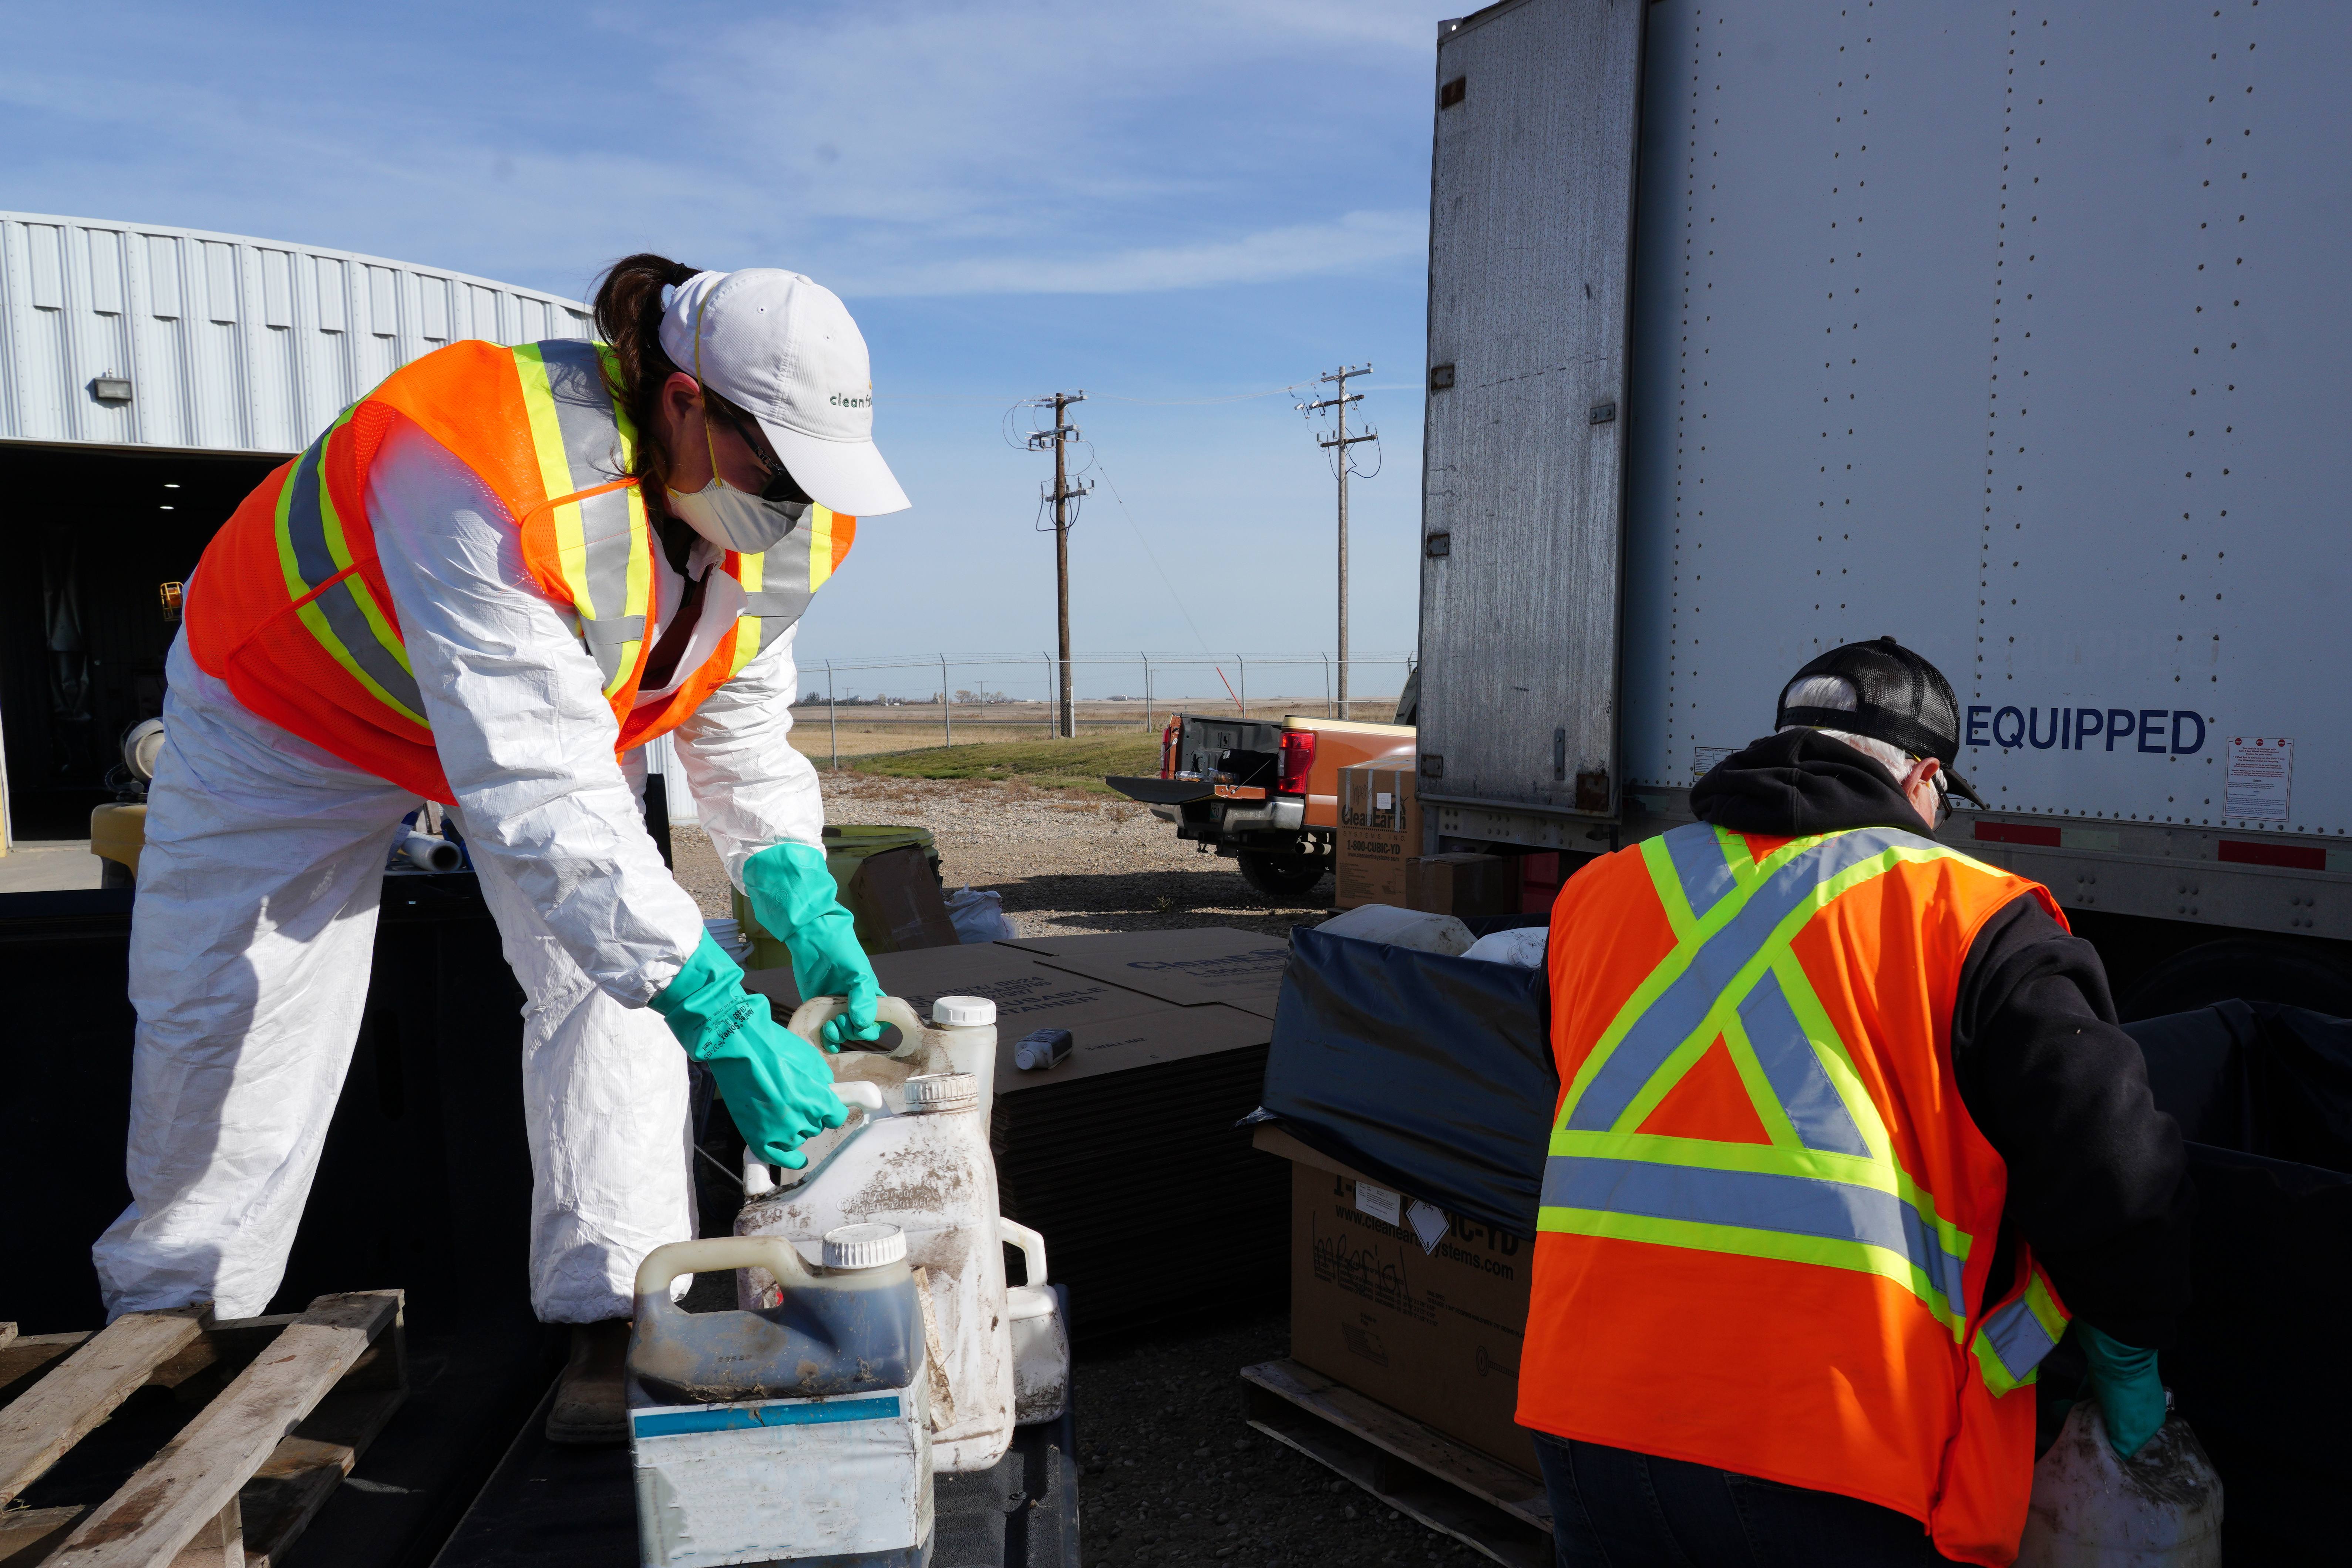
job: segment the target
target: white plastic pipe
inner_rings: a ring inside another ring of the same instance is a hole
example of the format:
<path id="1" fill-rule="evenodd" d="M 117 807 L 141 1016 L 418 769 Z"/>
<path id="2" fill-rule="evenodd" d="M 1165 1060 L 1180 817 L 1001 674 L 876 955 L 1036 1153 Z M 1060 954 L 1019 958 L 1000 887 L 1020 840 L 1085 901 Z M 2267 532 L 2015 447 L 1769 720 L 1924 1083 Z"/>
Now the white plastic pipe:
<path id="1" fill-rule="evenodd" d="M 404 841 L 404 851 L 414 863 L 425 871 L 436 873 L 457 872 L 463 865 L 463 854 L 458 846 L 446 839 L 419 833 L 411 833 Z"/>

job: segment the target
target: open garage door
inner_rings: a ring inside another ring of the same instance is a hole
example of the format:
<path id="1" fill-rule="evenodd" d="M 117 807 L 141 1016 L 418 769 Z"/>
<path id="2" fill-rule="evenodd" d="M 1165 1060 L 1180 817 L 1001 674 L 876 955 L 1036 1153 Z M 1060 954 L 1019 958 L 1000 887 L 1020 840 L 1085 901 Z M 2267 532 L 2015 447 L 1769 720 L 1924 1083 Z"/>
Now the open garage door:
<path id="1" fill-rule="evenodd" d="M 185 582 L 213 534 L 246 496 L 284 458 L 269 455 L 160 452 L 136 448 L 0 443 L 0 510 L 14 561 L 0 575 L 0 740 L 5 745 L 8 837 L 23 840 L 86 838 L 91 808 L 115 798 L 107 775 L 120 764 L 120 740 L 128 727 L 162 712 L 165 655 L 178 629 L 177 610 L 163 604 L 162 585 Z"/>

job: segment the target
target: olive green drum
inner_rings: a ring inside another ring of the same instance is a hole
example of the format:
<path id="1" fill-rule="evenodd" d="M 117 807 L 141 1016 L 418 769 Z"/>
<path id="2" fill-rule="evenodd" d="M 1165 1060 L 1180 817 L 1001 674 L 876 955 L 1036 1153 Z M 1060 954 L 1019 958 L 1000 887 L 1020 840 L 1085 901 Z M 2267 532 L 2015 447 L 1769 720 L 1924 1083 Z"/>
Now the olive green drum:
<path id="1" fill-rule="evenodd" d="M 940 859 L 930 830 L 919 826 L 887 825 L 827 826 L 823 831 L 828 868 L 836 883 L 837 894 L 845 907 L 850 906 L 849 885 L 866 859 L 878 853 L 907 847 L 919 847 L 936 877 L 940 872 Z M 744 894 L 737 889 L 731 892 L 732 911 L 752 950 L 745 969 L 789 968 L 793 960 L 784 943 L 758 922 Z M 871 934 L 861 921 L 858 937 L 867 952 L 887 951 L 887 933 Z"/>

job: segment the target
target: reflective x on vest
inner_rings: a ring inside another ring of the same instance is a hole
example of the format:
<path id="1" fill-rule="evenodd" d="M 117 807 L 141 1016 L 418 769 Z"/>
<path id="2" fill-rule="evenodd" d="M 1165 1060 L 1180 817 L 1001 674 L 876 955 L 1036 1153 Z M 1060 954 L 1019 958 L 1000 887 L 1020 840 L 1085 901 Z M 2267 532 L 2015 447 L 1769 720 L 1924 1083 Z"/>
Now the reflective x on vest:
<path id="1" fill-rule="evenodd" d="M 1906 860 L 1924 861 L 1955 854 L 1916 835 L 1874 828 L 1791 840 L 1755 862 L 1739 835 L 1696 823 L 1643 843 L 1641 854 L 1677 943 L 1634 991 L 1584 1060 L 1564 1096 L 1545 1171 L 1538 1228 L 1796 1262 L 1875 1274 L 1906 1288 L 1958 1342 L 1969 1318 L 1962 1271 L 1976 1239 L 1937 1214 L 1935 1197 L 1898 1164 L 1886 1125 L 1790 943 L 1816 913 L 1846 891 Z M 2025 1291 L 1983 1321 L 1971 1345 L 1988 1386 L 1997 1395 L 2029 1382 L 2065 1321 L 2038 1269 Z M 1732 1077 L 1718 1070 L 1704 1085 L 1715 1114 L 1751 1112 L 1763 1141 L 1716 1140 L 1643 1131 L 1645 1125 L 1721 1042 Z"/>

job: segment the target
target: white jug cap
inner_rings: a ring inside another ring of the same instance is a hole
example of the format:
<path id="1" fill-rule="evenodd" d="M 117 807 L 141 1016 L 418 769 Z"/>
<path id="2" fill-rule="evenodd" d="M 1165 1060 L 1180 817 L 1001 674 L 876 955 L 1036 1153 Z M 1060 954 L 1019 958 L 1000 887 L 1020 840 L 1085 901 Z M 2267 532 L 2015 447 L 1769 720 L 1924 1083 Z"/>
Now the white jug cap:
<path id="1" fill-rule="evenodd" d="M 968 1110 L 976 1105 L 979 1093 L 979 1080 L 976 1075 L 962 1073 L 944 1073 L 910 1077 L 905 1083 L 905 1110 L 910 1114 Z"/>
<path id="2" fill-rule="evenodd" d="M 901 1261 L 906 1256 L 905 1236 L 899 1226 L 875 1223 L 844 1226 L 824 1233 L 821 1256 L 825 1268 L 863 1269 Z"/>
<path id="3" fill-rule="evenodd" d="M 938 997 L 931 1009 L 931 1023 L 942 1026 L 974 1026 L 993 1025 L 996 1021 L 996 1005 L 992 1000 L 974 996 L 955 995 Z"/>

